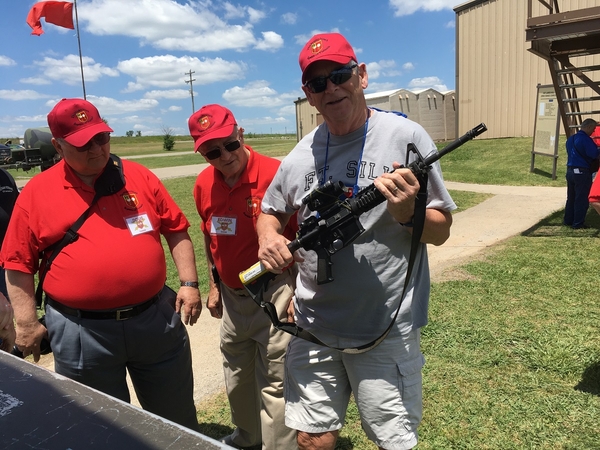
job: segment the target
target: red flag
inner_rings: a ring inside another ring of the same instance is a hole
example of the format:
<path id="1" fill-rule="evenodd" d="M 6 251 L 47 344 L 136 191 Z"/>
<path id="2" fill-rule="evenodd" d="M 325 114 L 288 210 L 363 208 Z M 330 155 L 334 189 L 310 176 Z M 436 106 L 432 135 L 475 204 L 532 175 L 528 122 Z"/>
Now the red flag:
<path id="1" fill-rule="evenodd" d="M 45 21 L 65 28 L 74 29 L 73 16 L 72 18 L 73 3 L 69 2 L 55 1 L 47 1 L 45 2 L 37 2 L 31 9 L 27 18 L 27 23 L 33 30 L 31 34 L 34 35 L 40 35 L 44 33 L 40 21 L 41 17 L 45 17 Z"/>

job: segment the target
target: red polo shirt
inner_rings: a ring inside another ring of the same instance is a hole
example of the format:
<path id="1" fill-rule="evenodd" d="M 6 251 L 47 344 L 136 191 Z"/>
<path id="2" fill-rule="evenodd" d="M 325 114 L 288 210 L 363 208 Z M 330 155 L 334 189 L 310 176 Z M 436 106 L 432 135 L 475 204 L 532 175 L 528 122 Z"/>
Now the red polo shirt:
<path id="1" fill-rule="evenodd" d="M 116 194 L 100 198 L 78 232 L 80 238 L 62 249 L 54 261 L 44 280 L 44 291 L 55 300 L 68 306 L 80 309 L 109 309 L 142 302 L 159 292 L 166 279 L 166 264 L 160 234 L 187 230 L 189 223 L 160 181 L 152 172 L 137 163 L 122 160 L 126 186 Z M 88 207 L 94 196 L 94 189 L 84 184 L 68 165 L 63 161 L 31 179 L 19 195 L 0 255 L 4 268 L 31 274 L 36 273 L 39 267 L 39 253 L 51 245 L 61 240 L 65 233 Z"/>
<path id="2" fill-rule="evenodd" d="M 256 232 L 256 222 L 261 210 L 262 199 L 280 164 L 280 161 L 254 152 L 250 146 L 245 146 L 250 152 L 247 167 L 235 185 L 231 189 L 225 182 L 221 173 L 212 166 L 208 167 L 198 175 L 194 189 L 194 194 L 197 210 L 202 220 L 201 229 L 210 240 L 210 251 L 216 267 L 223 282 L 231 288 L 243 288 L 238 276 L 240 272 L 252 266 L 258 259 L 258 242 Z M 290 240 L 294 239 L 297 225 L 295 220 L 290 220 L 284 234 Z"/>

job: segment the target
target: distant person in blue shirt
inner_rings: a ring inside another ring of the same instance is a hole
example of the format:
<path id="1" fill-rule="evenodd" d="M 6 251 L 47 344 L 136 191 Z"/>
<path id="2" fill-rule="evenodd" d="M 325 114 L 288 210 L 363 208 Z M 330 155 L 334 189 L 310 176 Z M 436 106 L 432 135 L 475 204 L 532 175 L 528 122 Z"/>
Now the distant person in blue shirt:
<path id="1" fill-rule="evenodd" d="M 566 142 L 567 158 L 567 171 L 566 175 L 567 187 L 567 198 L 564 217 L 564 225 L 570 226 L 574 229 L 589 228 L 584 222 L 589 205 L 588 197 L 592 183 L 592 163 L 599 158 L 599 150 L 592 138 L 590 137 L 598 124 L 594 119 L 587 119 L 582 122 L 579 132 L 569 137 Z"/>

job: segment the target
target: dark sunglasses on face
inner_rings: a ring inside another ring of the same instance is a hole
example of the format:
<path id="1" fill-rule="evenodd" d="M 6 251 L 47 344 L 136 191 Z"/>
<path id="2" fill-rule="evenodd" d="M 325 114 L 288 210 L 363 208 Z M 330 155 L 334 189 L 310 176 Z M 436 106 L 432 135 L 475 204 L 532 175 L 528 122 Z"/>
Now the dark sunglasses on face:
<path id="1" fill-rule="evenodd" d="M 215 148 L 202 155 L 209 160 L 214 160 L 220 157 L 222 153 L 220 148 Z M 240 141 L 237 138 L 236 140 L 224 145 L 223 144 L 223 148 L 229 152 L 235 151 L 239 149 L 241 145 Z"/>
<path id="2" fill-rule="evenodd" d="M 86 152 L 91 148 L 94 143 L 100 146 L 107 144 L 110 140 L 110 133 L 106 132 L 102 132 L 94 136 L 88 143 L 81 147 L 75 147 L 76 151 L 81 152 Z"/>
<path id="3" fill-rule="evenodd" d="M 355 63 L 353 63 L 333 71 L 327 76 L 322 76 L 314 78 L 306 82 L 305 85 L 312 93 L 320 93 L 326 90 L 327 86 L 327 80 L 329 80 L 336 85 L 340 85 L 348 81 L 352 77 L 354 69 L 359 65 Z"/>

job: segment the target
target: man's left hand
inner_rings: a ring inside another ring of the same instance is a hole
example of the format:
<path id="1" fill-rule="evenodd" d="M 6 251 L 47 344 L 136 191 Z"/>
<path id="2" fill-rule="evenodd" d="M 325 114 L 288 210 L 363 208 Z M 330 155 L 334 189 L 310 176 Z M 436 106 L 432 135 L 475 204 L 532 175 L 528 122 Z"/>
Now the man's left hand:
<path id="1" fill-rule="evenodd" d="M 176 312 L 181 314 L 181 319 L 184 324 L 192 326 L 197 322 L 202 310 L 201 298 L 199 290 L 197 288 L 184 286 L 179 289 L 177 294 L 176 307 Z"/>
<path id="2" fill-rule="evenodd" d="M 403 168 L 399 163 L 395 162 L 393 164 L 394 171 L 390 173 L 386 173 L 377 178 L 374 183 L 378 190 L 384 195 L 387 200 L 387 208 L 390 213 L 399 223 L 410 222 L 414 214 L 415 200 L 420 188 L 419 181 L 409 168 Z"/>

